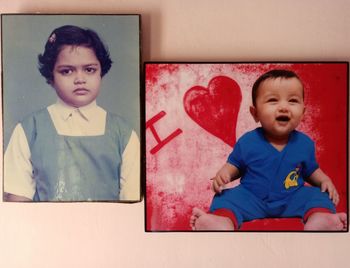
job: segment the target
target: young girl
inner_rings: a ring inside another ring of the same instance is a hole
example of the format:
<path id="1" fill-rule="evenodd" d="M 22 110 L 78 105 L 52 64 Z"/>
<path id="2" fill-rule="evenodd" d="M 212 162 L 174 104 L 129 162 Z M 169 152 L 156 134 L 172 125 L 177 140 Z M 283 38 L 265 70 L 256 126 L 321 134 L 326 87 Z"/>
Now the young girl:
<path id="1" fill-rule="evenodd" d="M 123 119 L 116 115 L 110 113 L 97 105 L 96 100 L 100 90 L 102 77 L 108 72 L 112 64 L 108 51 L 96 33 L 89 29 L 84 29 L 74 26 L 67 25 L 55 29 L 48 38 L 44 53 L 39 56 L 39 70 L 46 80 L 56 91 L 58 98 L 56 103 L 26 117 L 15 127 L 4 156 L 4 201 L 107 201 L 116 200 L 135 201 L 140 200 L 140 144 L 136 134 Z"/>

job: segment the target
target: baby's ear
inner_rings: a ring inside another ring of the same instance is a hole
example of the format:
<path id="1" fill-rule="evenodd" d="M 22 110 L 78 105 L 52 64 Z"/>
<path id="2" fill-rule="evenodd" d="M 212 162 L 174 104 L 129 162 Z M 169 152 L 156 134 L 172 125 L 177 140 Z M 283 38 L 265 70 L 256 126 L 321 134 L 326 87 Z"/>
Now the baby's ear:
<path id="1" fill-rule="evenodd" d="M 250 112 L 254 119 L 257 124 L 259 121 L 257 113 L 257 110 L 255 106 L 250 106 Z"/>

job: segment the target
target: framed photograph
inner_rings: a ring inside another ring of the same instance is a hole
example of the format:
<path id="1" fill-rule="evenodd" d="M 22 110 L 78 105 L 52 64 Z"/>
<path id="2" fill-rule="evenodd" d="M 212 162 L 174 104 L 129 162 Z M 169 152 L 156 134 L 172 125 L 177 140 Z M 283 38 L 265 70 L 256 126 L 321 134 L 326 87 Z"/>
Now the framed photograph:
<path id="1" fill-rule="evenodd" d="M 234 62 L 230 63 L 160 62 L 145 62 L 145 78 L 146 200 L 146 231 L 165 231 L 228 230 L 224 228 L 205 227 L 202 216 L 226 216 L 238 231 L 298 231 L 309 230 L 332 231 L 348 231 L 348 111 L 349 62 Z M 270 209 L 262 215 L 257 212 L 250 218 L 245 214 L 257 204 L 249 204 L 255 197 L 243 195 L 242 208 L 236 208 L 237 202 L 231 200 L 229 195 L 223 202 L 213 201 L 214 196 L 223 196 L 232 189 L 243 189 L 247 189 Z M 310 205 L 308 193 L 304 198 L 306 203 L 295 205 L 303 208 L 293 210 L 295 194 L 300 193 L 301 189 L 315 189 L 332 209 L 320 204 Z M 325 214 L 335 216 L 340 226 L 326 227 L 310 226 L 313 209 L 326 209 Z M 291 129 L 280 134 L 269 130 L 261 108 L 269 104 L 277 115 L 272 115 L 275 124 L 282 129 L 293 123 Z M 228 163 L 239 171 L 230 173 L 230 181 L 225 181 L 225 175 L 215 193 L 213 184 L 221 170 Z M 259 153 L 268 151 L 284 155 L 268 165 L 264 172 L 258 170 L 266 164 Z M 276 165 L 285 166 L 284 162 L 292 158 L 291 151 L 300 159 L 295 169 L 282 172 Z M 321 179 L 317 176 L 320 169 L 331 179 L 332 187 L 321 189 Z M 296 136 L 305 138 L 304 143 L 293 149 Z M 245 138 L 246 132 L 259 137 L 259 142 Z M 256 153 L 261 159 L 257 166 L 251 166 Z M 307 154 L 314 160 L 313 164 L 304 158 Z M 219 209 L 225 209 L 225 214 L 214 214 Z M 260 142 L 268 144 L 271 148 L 260 147 Z M 249 174 L 255 177 L 255 182 L 247 178 Z M 265 93 L 271 93 L 268 99 L 263 99 Z M 257 88 L 254 98 L 252 92 L 253 86 Z M 217 205 L 227 202 L 229 207 Z M 276 141 L 280 136 L 281 144 Z"/>
<path id="2" fill-rule="evenodd" d="M 108 201 L 135 202 L 141 200 L 140 155 L 140 15 L 134 14 L 83 15 L 3 14 L 1 18 L 2 32 L 2 74 L 4 162 L 3 201 Z"/>

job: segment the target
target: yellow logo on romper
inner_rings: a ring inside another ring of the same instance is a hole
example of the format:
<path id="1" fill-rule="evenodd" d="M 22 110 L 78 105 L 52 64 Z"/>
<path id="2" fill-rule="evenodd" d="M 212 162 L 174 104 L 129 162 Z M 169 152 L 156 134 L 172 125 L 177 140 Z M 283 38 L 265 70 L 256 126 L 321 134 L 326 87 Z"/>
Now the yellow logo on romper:
<path id="1" fill-rule="evenodd" d="M 300 172 L 300 166 L 299 166 L 294 170 L 292 171 L 287 175 L 285 180 L 284 183 L 285 188 L 288 189 L 291 187 L 295 187 L 298 186 L 298 180 Z"/>

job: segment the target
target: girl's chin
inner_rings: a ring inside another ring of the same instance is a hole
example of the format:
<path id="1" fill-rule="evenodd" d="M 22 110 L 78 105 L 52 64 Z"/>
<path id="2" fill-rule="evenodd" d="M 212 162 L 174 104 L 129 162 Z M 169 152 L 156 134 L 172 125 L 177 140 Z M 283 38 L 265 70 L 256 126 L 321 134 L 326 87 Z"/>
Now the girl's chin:
<path id="1" fill-rule="evenodd" d="M 90 98 L 86 98 L 86 96 L 78 96 L 75 98 L 63 100 L 65 99 L 62 100 L 69 105 L 77 108 L 85 106 L 93 102 L 96 99 Z"/>

